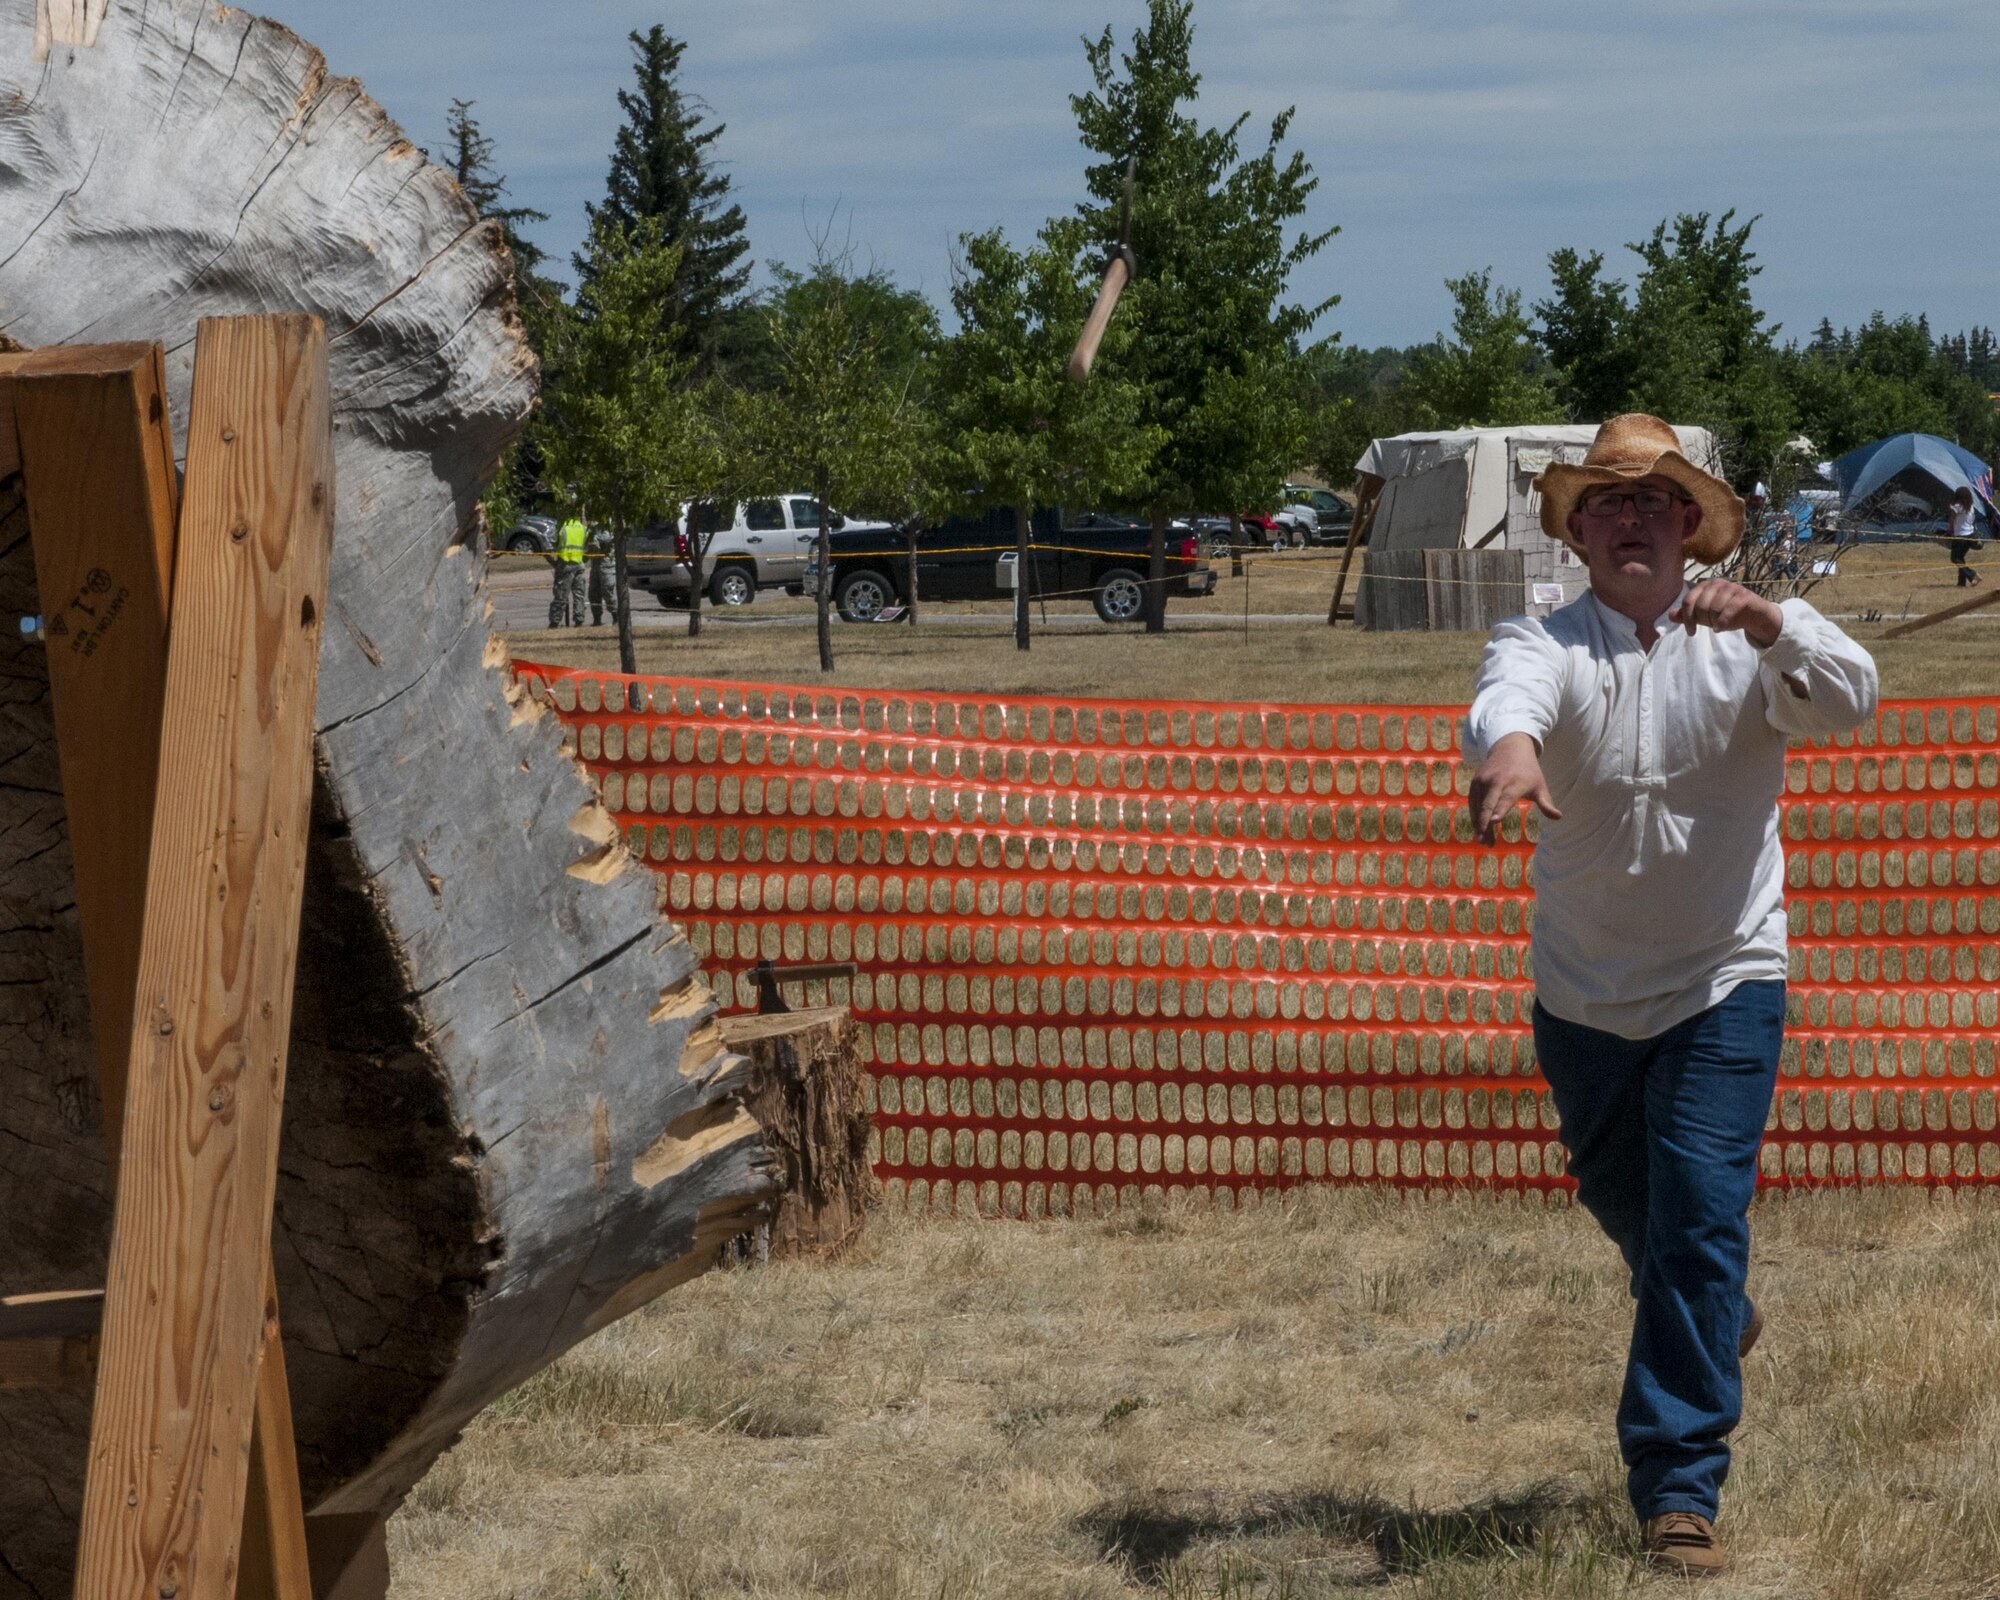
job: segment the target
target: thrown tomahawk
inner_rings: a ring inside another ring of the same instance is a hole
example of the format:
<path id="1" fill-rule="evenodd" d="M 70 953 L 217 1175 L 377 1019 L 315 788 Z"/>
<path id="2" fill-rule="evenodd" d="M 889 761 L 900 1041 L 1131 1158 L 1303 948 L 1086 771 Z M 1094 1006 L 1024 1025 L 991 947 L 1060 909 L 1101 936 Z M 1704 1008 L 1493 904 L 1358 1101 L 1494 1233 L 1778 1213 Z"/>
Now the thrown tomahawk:
<path id="1" fill-rule="evenodd" d="M 1136 273 L 1136 262 L 1129 241 L 1136 172 L 1136 157 L 1128 159 L 1121 206 L 1117 241 L 1108 254 L 1101 286 L 1067 365 L 1068 376 L 1078 384 L 1086 380 L 1109 322 L 1124 288 Z"/>

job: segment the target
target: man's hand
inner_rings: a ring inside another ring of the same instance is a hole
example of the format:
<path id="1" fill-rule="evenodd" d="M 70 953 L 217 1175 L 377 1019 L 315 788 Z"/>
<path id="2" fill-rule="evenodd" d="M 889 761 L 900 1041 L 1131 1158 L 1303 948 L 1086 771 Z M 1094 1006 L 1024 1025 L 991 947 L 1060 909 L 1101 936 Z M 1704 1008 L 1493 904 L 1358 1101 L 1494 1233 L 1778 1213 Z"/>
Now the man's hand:
<path id="1" fill-rule="evenodd" d="M 1783 625 L 1783 615 L 1778 605 L 1727 579 L 1709 578 L 1693 585 L 1678 605 L 1668 612 L 1668 621 L 1682 624 L 1691 636 L 1698 625 L 1721 631 L 1741 630 L 1757 648 L 1768 648 L 1776 642 Z"/>
<path id="2" fill-rule="evenodd" d="M 1527 733 L 1507 733 L 1497 741 L 1471 781 L 1468 810 L 1478 841 L 1490 845 L 1496 843 L 1499 823 L 1518 802 L 1530 801 L 1548 818 L 1559 821 L 1562 815 L 1555 805 L 1539 763 L 1537 744 Z"/>

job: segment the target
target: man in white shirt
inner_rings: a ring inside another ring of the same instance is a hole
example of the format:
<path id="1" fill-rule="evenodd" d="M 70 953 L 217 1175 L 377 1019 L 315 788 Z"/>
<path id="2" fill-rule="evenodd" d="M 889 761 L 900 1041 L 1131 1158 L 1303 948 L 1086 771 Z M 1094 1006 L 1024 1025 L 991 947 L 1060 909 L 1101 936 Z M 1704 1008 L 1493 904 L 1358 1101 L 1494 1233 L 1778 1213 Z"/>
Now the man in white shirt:
<path id="1" fill-rule="evenodd" d="M 1542 527 L 1586 560 L 1591 591 L 1547 618 L 1503 621 L 1486 650 L 1465 732 L 1472 826 L 1489 845 L 1516 804 L 1531 802 L 1543 815 L 1533 868 L 1537 899 L 1532 938 L 1537 1060 L 1554 1096 L 1579 1200 L 1619 1247 L 1631 1272 L 1636 1317 L 1616 1426 L 1646 1551 L 1653 1563 L 1688 1577 L 1720 1572 L 1725 1561 L 1713 1528 L 1741 1403 L 1740 1364 L 1763 1325 L 1746 1292 L 1749 1204 L 1782 1041 L 1787 969 L 1783 855 L 1776 822 L 1788 737 L 1850 729 L 1876 709 L 1876 669 L 1865 651 L 1800 599 L 1774 603 L 1725 578 L 1684 579 L 1686 565 L 1721 563 L 1741 539 L 1744 506 L 1724 482 L 1689 463 L 1672 428 L 1655 417 L 1628 414 L 1603 424 L 1582 466 L 1552 465 L 1540 477 Z"/>

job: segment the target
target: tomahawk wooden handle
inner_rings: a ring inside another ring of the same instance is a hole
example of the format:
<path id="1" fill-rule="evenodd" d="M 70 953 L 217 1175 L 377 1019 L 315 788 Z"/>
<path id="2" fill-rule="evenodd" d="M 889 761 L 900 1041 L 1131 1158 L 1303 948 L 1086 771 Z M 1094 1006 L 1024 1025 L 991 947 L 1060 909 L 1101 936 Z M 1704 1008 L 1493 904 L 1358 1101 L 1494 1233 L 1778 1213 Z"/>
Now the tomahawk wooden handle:
<path id="1" fill-rule="evenodd" d="M 1086 380 L 1111 317 L 1131 274 L 1128 261 L 1122 255 L 1113 258 L 1108 265 L 1100 289 L 1067 365 L 1070 380 L 1080 383 Z"/>
<path id="2" fill-rule="evenodd" d="M 783 965 L 772 965 L 770 975 L 779 983 L 822 981 L 856 977 L 859 965 L 852 961 Z"/>

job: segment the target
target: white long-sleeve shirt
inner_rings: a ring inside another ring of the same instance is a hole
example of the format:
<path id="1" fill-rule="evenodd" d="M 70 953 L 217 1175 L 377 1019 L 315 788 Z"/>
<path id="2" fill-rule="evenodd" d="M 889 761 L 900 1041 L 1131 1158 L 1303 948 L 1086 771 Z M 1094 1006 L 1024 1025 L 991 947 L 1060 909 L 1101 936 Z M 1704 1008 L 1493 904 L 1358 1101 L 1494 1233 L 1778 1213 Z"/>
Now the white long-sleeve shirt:
<path id="1" fill-rule="evenodd" d="M 1559 1017 L 1631 1039 L 1652 1038 L 1723 999 L 1739 982 L 1787 976 L 1783 857 L 1776 810 L 1789 735 L 1825 734 L 1851 728 L 1876 708 L 1877 672 L 1867 652 L 1801 599 L 1785 600 L 1780 637 L 1762 651 L 1741 631 L 1686 630 L 1661 618 L 1652 650 L 1641 648 L 1635 624 L 1588 593 L 1544 619 L 1513 618 L 1496 626 L 1484 656 L 1462 742 L 1465 759 L 1476 764 L 1508 732 L 1532 735 L 1561 821 L 1541 820 L 1533 870 L 1537 904 L 1531 945 L 1537 1001 Z"/>

